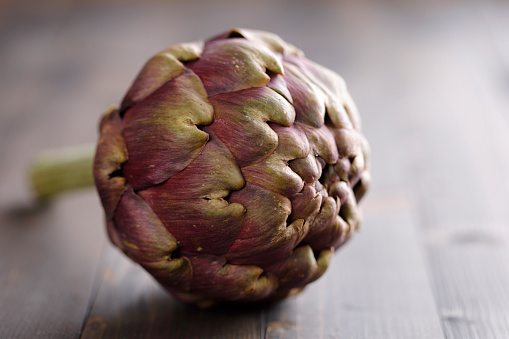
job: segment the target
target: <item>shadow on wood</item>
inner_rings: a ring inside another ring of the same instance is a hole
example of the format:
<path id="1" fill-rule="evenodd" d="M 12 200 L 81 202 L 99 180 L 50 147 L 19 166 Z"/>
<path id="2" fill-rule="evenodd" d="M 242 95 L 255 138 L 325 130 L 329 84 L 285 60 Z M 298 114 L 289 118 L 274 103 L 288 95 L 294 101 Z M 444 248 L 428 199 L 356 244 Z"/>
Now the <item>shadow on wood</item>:
<path id="1" fill-rule="evenodd" d="M 94 285 L 95 292 L 91 295 L 96 296 L 91 304 L 90 314 L 84 326 L 82 334 L 82 338 L 169 338 L 189 337 L 194 338 L 220 338 L 228 336 L 247 338 L 257 338 L 261 337 L 264 308 L 259 305 L 229 305 L 219 306 L 207 309 L 199 309 L 193 306 L 183 304 L 177 301 L 158 285 L 156 281 L 138 265 L 132 262 L 119 251 L 109 246 L 105 249 L 104 264 L 99 273 Z"/>

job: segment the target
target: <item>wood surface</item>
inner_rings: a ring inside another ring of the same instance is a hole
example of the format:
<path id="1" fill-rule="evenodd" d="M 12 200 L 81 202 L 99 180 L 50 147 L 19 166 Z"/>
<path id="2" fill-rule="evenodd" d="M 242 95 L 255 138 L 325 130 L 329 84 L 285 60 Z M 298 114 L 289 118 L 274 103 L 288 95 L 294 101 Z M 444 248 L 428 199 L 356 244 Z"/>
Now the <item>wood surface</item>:
<path id="1" fill-rule="evenodd" d="M 246 2 L 193 0 L 184 2 L 132 1 L 2 1 L 0 8 L 0 338 L 437 338 L 482 339 L 509 338 L 509 66 L 509 3 L 495 0 L 449 1 L 267 1 Z M 327 273 L 297 296 L 274 305 L 228 306 L 202 311 L 176 302 L 145 272 L 108 243 L 98 197 L 93 190 L 65 194 L 46 206 L 35 205 L 26 181 L 27 169 L 37 151 L 96 141 L 98 118 L 109 104 L 118 102 L 143 63 L 154 53 L 176 43 L 204 38 L 235 26 L 270 30 L 305 51 L 308 57 L 342 74 L 361 112 L 364 133 L 371 145 L 373 185 L 363 204 L 364 220 L 362 230 L 343 248 L 338 251 Z"/>

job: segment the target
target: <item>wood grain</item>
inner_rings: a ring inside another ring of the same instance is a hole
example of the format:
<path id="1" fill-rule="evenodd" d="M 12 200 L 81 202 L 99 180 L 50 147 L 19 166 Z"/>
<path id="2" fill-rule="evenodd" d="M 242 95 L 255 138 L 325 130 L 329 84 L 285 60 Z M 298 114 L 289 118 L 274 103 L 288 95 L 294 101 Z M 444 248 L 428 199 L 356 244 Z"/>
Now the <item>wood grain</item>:
<path id="1" fill-rule="evenodd" d="M 262 327 L 262 306 L 249 306 L 233 305 L 202 310 L 194 307 L 181 304 L 168 295 L 142 268 L 128 259 L 116 249 L 108 246 L 101 269 L 95 284 L 99 287 L 82 333 L 82 338 L 260 338 Z"/>
<path id="2" fill-rule="evenodd" d="M 68 195 L 48 206 L 38 206 L 33 203 L 26 180 L 27 170 L 32 157 L 39 148 L 77 142 L 84 136 L 75 130 L 73 138 L 65 134 L 66 125 L 57 123 L 68 112 L 64 109 L 56 109 L 57 105 L 72 106 L 72 98 L 63 96 L 57 100 L 51 99 L 52 93 L 65 92 L 66 85 L 60 81 L 46 77 L 43 72 L 59 67 L 52 55 L 62 47 L 56 38 L 61 25 L 69 16 L 69 6 L 54 8 L 34 5 L 30 10 L 17 7 L 14 11 L 3 12 L 0 37 L 0 71 L 2 78 L 0 85 L 0 101 L 2 105 L 0 116 L 0 262 L 0 338 L 77 338 L 84 317 L 89 294 L 104 238 L 101 213 L 97 205 L 98 201 L 95 192 L 82 192 Z"/>
<path id="3" fill-rule="evenodd" d="M 100 213 L 90 213 L 95 210 L 97 199 L 94 193 L 90 192 L 69 197 L 58 204 L 38 209 L 24 208 L 3 210 L 1 217 L 2 223 L 0 241 L 0 314 L 0 338 L 77 338 L 85 314 L 87 302 L 104 237 L 102 230 L 97 225 L 101 222 Z"/>
<path id="4" fill-rule="evenodd" d="M 509 330 L 508 290 L 502 286 L 509 286 L 509 265 L 508 219 L 509 183 L 506 173 L 509 169 L 509 138 L 507 98 L 501 95 L 501 76 L 508 73 L 487 30 L 487 22 L 476 12 L 470 12 L 476 24 L 470 27 L 459 24 L 451 34 L 455 41 L 455 49 L 448 60 L 451 71 L 464 81 L 456 90 L 456 95 L 463 99 L 452 104 L 448 128 L 454 128 L 456 140 L 454 144 L 442 141 L 441 147 L 434 150 L 435 160 L 448 164 L 448 169 L 438 169 L 434 166 L 428 168 L 428 172 L 423 177 L 423 181 L 430 183 L 437 177 L 447 180 L 451 187 L 446 194 L 436 191 L 436 184 L 422 190 L 423 196 L 428 202 L 424 209 L 427 216 L 425 225 L 428 237 L 430 262 L 437 302 L 444 326 L 444 331 L 448 338 L 503 338 Z"/>
<path id="5" fill-rule="evenodd" d="M 62 1 L 24 1 L 0 1 L 0 209 L 0 338 L 76 338 L 82 333 L 83 338 L 200 338 L 504 338 L 509 336 L 509 143 L 509 5 L 502 1 L 358 1 L 354 2 L 265 0 L 238 3 L 231 0 L 174 2 Z M 340 250 L 325 276 L 296 297 L 276 305 L 198 310 L 176 303 L 143 271 L 107 244 L 99 202 L 93 191 L 65 195 L 43 209 L 32 204 L 25 171 L 37 150 L 96 141 L 97 122 L 103 109 L 120 98 L 148 56 L 175 43 L 196 40 L 235 26 L 270 30 L 303 49 L 308 57 L 343 75 L 363 117 L 363 130 L 372 147 L 373 185 L 366 201 L 364 229 L 345 248 Z"/>
<path id="6" fill-rule="evenodd" d="M 382 130 L 396 129 L 407 134 L 408 143 L 399 148 L 400 156 L 391 158 L 402 179 L 419 197 L 419 214 L 427 250 L 427 262 L 437 307 L 446 338 L 505 338 L 509 330 L 507 300 L 507 289 L 500 286 L 509 286 L 507 265 L 509 261 L 507 239 L 509 188 L 507 179 L 509 147 L 507 116 L 507 97 L 502 80 L 507 71 L 497 45 L 489 31 L 486 19 L 479 10 L 479 4 L 470 4 L 449 8 L 448 12 L 430 11 L 423 13 L 407 12 L 406 20 L 394 20 L 390 31 L 399 34 L 390 52 L 405 59 L 405 76 L 410 82 L 398 93 L 406 93 L 410 98 L 397 98 L 402 102 L 399 106 L 389 99 L 389 104 L 396 109 L 392 121 L 382 120 L 377 127 Z M 499 13 L 507 13 L 507 6 L 484 3 L 485 8 L 497 8 Z M 395 138 L 384 136 L 386 145 L 401 141 L 401 134 L 394 134 Z M 387 77 L 388 88 L 393 90 L 402 87 Z M 389 69 L 397 69 L 396 60 L 381 59 L 390 65 Z M 411 24 L 419 19 L 422 26 Z M 388 150 L 377 154 L 389 154 Z M 428 22 L 434 23 L 433 29 Z"/>

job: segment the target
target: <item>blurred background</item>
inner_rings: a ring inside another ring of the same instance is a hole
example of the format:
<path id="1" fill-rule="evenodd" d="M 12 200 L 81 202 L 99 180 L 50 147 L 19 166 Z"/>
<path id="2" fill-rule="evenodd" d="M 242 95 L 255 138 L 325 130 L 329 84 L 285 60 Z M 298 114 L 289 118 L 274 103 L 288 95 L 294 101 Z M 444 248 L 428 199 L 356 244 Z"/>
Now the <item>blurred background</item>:
<path id="1" fill-rule="evenodd" d="M 58 199 L 49 212 L 35 212 L 30 209 L 31 197 L 25 172 L 37 151 L 96 141 L 99 117 L 108 105 L 119 102 L 141 67 L 151 55 L 176 43 L 203 39 L 234 27 L 272 31 L 304 51 L 307 57 L 343 75 L 362 116 L 364 134 L 372 147 L 372 187 L 364 203 L 365 227 L 340 257 L 357 246 L 366 246 L 361 237 L 377 236 L 370 244 L 371 251 L 408 242 L 417 260 L 398 267 L 422 273 L 445 337 L 463 338 L 509 337 L 509 100 L 509 2 L 499 0 L 365 1 L 287 0 L 229 1 L 134 1 L 106 0 L 30 1 L 0 0 L 0 205 L 2 220 L 0 228 L 0 319 L 22 328 L 15 315 L 35 313 L 47 301 L 61 293 L 84 306 L 105 240 L 101 210 L 94 191 L 74 193 Z M 382 225 L 397 225 L 411 230 L 409 241 L 396 228 L 384 233 Z M 56 279 L 74 287 L 71 292 L 51 285 Z M 70 274 L 60 271 L 81 262 L 80 272 Z M 58 323 L 56 309 L 53 320 L 65 328 L 74 322 Z M 14 314 L 1 310 L 17 304 Z M 84 307 L 73 318 L 78 323 Z M 397 257 L 389 257 L 388 266 Z M 49 270 L 53 278 L 45 278 Z"/>
<path id="2" fill-rule="evenodd" d="M 507 171 L 496 147 L 507 147 L 507 119 L 509 70 L 508 5 L 503 1 L 273 1 L 125 1 L 0 1 L 1 134 L 4 141 L 2 152 L 9 152 L 10 158 L 2 169 L 12 171 L 0 179 L 3 184 L 1 202 L 22 194 L 18 187 L 24 183 L 22 166 L 39 149 L 96 141 L 97 122 L 105 107 L 120 100 L 134 77 L 147 59 L 158 51 L 179 42 L 202 39 L 235 26 L 273 31 L 305 51 L 307 57 L 334 70 L 344 77 L 363 117 L 365 133 L 373 146 L 374 188 L 384 183 L 384 190 L 420 185 L 419 163 L 425 162 L 435 170 L 437 176 L 425 189 L 440 189 L 443 195 L 452 190 L 464 190 L 465 206 L 483 204 L 480 192 L 472 192 L 472 183 L 456 182 L 454 173 L 470 171 L 469 178 L 490 189 L 489 195 L 500 195 L 507 187 L 506 183 L 492 181 Z M 502 202 L 489 207 L 497 213 L 505 213 Z M 463 163 L 457 152 L 469 152 Z M 465 208 L 465 213 L 474 213 L 472 208 Z M 385 177 L 377 181 L 377 174 Z"/>

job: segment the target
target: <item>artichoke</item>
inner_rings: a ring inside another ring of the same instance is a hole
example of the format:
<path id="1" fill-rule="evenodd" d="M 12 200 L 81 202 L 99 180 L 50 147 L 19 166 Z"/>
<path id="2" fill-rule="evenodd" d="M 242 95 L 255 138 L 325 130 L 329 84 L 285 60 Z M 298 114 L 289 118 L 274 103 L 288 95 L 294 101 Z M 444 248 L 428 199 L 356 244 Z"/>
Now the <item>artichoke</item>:
<path id="1" fill-rule="evenodd" d="M 306 59 L 301 51 L 271 33 L 235 28 L 205 41 L 179 44 L 157 54 L 148 61 L 132 84 L 119 107 L 112 107 L 103 116 L 94 164 L 94 178 L 105 212 L 108 235 L 113 243 L 152 275 L 159 283 L 179 300 L 205 306 L 218 302 L 248 302 L 277 300 L 298 292 L 325 272 L 335 250 L 347 241 L 359 226 L 360 212 L 357 204 L 367 190 L 370 178 L 368 170 L 368 145 L 361 133 L 358 112 L 347 91 L 343 79 L 335 73 Z"/>

